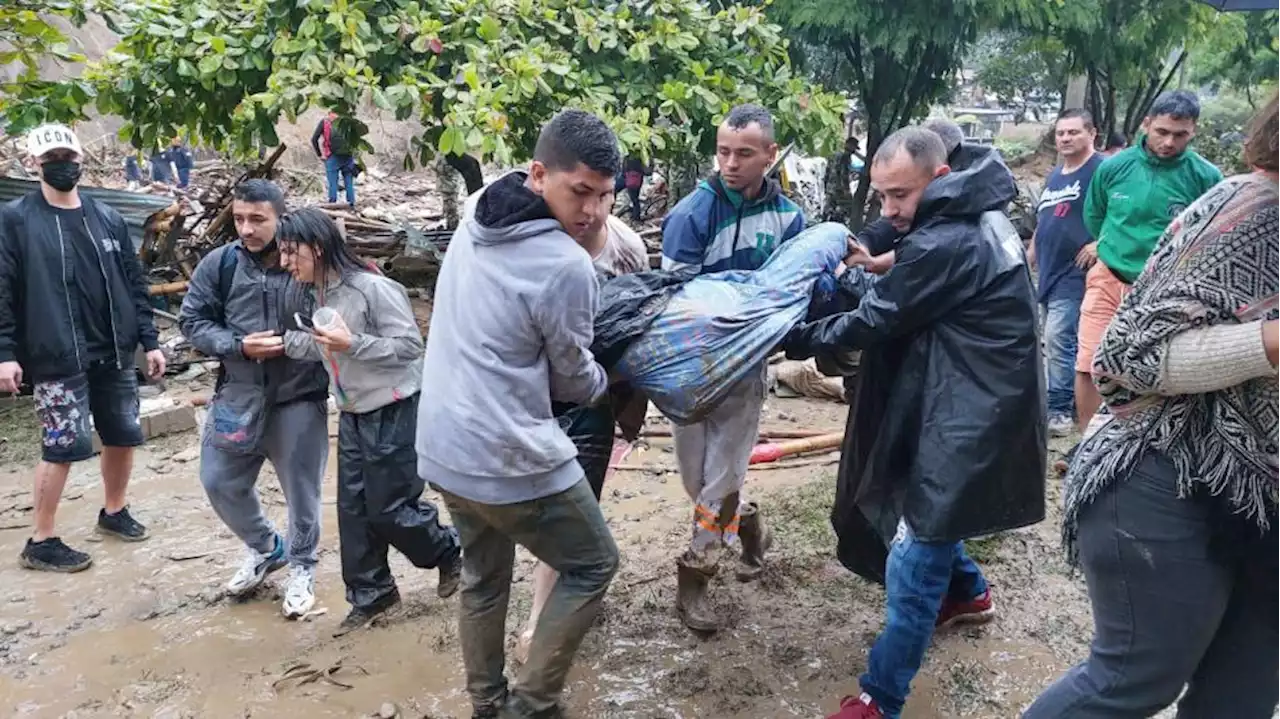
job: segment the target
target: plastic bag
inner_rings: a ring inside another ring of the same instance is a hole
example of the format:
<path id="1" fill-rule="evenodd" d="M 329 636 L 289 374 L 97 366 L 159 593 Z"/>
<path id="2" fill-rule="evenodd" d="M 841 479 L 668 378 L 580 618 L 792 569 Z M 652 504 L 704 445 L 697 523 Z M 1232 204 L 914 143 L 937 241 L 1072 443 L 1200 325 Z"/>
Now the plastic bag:
<path id="1" fill-rule="evenodd" d="M 665 308 L 671 297 L 695 275 L 691 272 L 644 271 L 602 280 L 599 307 L 594 323 L 594 338 L 591 350 L 597 361 L 606 368 L 612 368 L 632 341 L 643 334 L 652 322 Z"/>
<path id="2" fill-rule="evenodd" d="M 805 316 L 819 283 L 826 292 L 835 288 L 834 271 L 847 251 L 848 229 L 837 223 L 824 223 L 808 229 L 778 249 L 760 270 L 722 272 L 697 277 L 680 286 L 643 334 L 630 342 L 613 371 L 645 394 L 670 420 L 683 425 L 697 422 L 718 405 L 737 382 L 753 372 L 759 372 L 761 364 L 787 334 Z"/>

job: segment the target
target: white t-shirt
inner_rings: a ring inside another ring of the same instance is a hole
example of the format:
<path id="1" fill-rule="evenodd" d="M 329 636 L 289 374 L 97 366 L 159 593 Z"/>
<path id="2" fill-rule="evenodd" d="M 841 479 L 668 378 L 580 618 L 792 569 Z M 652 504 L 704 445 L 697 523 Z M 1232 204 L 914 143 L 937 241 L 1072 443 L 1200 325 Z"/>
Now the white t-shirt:
<path id="1" fill-rule="evenodd" d="M 612 276 L 617 276 L 647 270 L 649 265 L 647 248 L 639 235 L 618 218 L 610 215 L 606 221 L 607 239 L 599 254 L 592 258 L 593 263 L 596 268 Z"/>

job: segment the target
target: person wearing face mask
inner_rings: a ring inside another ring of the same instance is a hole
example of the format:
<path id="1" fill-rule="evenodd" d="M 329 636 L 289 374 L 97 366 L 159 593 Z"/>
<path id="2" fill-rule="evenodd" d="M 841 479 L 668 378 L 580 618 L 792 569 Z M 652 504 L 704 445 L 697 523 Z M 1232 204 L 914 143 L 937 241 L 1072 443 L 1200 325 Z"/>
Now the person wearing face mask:
<path id="1" fill-rule="evenodd" d="M 285 352 L 292 359 L 325 362 L 341 415 L 338 432 L 338 519 L 342 573 L 351 610 L 338 629 L 339 635 L 365 627 L 399 603 L 400 595 L 388 564 L 388 547 L 394 547 L 419 568 L 440 570 L 437 594 L 443 600 L 457 591 L 461 571 L 460 549 L 456 532 L 440 523 L 436 506 L 420 497 L 425 485 L 418 475 L 414 441 L 421 374 L 422 337 L 405 289 L 353 254 L 334 221 L 318 209 L 307 208 L 286 215 L 280 226 L 281 263 L 292 275 L 307 306 L 318 305 L 317 319 L 327 315 L 331 322 L 284 332 Z"/>
<path id="2" fill-rule="evenodd" d="M 321 487 L 328 456 L 327 403 L 328 377 L 320 361 L 286 358 L 282 333 L 293 326 L 289 302 L 292 277 L 280 264 L 276 229 L 286 209 L 283 191 L 269 180 L 253 179 L 237 184 L 232 193 L 232 216 L 239 240 L 214 249 L 196 266 L 180 311 L 179 324 L 185 337 L 199 352 L 222 361 L 201 440 L 200 479 L 215 513 L 246 546 L 245 558 L 225 587 L 232 595 L 246 595 L 257 587 L 273 572 L 290 566 L 281 612 L 288 618 L 300 618 L 315 604 L 314 584 L 320 528 Z M 272 462 L 288 507 L 288 537 L 282 538 L 262 512 L 255 486 L 265 460 Z"/>
<path id="3" fill-rule="evenodd" d="M 872 185 L 882 196 L 882 215 L 899 232 L 893 265 L 881 276 L 856 265 L 843 274 L 839 285 L 851 310 L 796 327 L 783 343 L 788 356 L 797 359 L 862 350 L 861 362 L 854 383 L 832 517 L 841 563 L 862 577 L 885 584 L 888 620 L 870 652 L 859 695 L 846 697 L 831 719 L 898 719 L 935 630 L 956 624 L 988 622 L 996 611 L 985 577 L 964 549 L 963 540 L 1040 522 L 1045 515 L 1046 414 L 1035 293 L 1019 236 L 1002 209 L 1016 194 L 1015 180 L 994 149 L 972 146 L 967 170 L 952 172 L 942 140 L 932 130 L 910 126 L 891 135 L 879 146 L 870 167 Z"/>
<path id="4" fill-rule="evenodd" d="M 55 514 L 72 463 L 94 456 L 92 434 L 95 429 L 103 445 L 100 461 L 106 498 L 98 517 L 98 531 L 130 542 L 148 538 L 147 528 L 131 516 L 126 500 L 135 447 L 143 443 L 134 357 L 139 344 L 146 351 L 147 375 L 158 379 L 166 369 L 147 296 L 148 285 L 124 221 L 115 210 L 79 193 L 81 145 L 68 127 L 47 124 L 29 133 L 26 149 L 40 168 L 41 188 L 0 209 L 0 392 L 17 393 L 24 380 L 31 384 L 42 431 L 42 458 L 35 472 L 34 529 L 21 554 L 21 565 L 31 569 L 73 573 L 90 567 L 91 556 L 66 546 L 55 533 Z"/>
<path id="5" fill-rule="evenodd" d="M 574 656 L 596 616 L 618 565 L 618 551 L 572 442 L 553 414 L 553 401 L 593 407 L 605 399 L 609 378 L 590 350 L 599 295 L 595 270 L 579 241 L 595 229 L 614 200 L 614 178 L 622 163 L 617 138 L 601 119 L 582 110 L 564 110 L 542 127 L 529 170 L 510 172 L 469 198 L 440 270 L 423 366 L 416 441 L 419 474 L 439 490 L 464 546 L 459 635 L 474 718 L 526 718 L 558 716 L 559 699 Z M 505 628 L 517 542 L 558 573 L 517 680 L 509 686 L 503 672 Z"/>
<path id="6" fill-rule="evenodd" d="M 736 573 L 743 582 L 759 576 L 770 540 L 757 504 L 742 496 L 750 453 L 755 443 L 766 390 L 766 369 L 763 365 L 732 390 L 727 398 L 700 423 L 673 427 L 675 451 L 684 486 L 694 504 L 690 544 L 677 560 L 677 612 L 687 627 L 700 632 L 715 632 L 721 623 L 707 595 L 723 547 L 741 554 Z M 702 274 L 728 270 L 757 270 L 778 247 L 805 229 L 805 219 L 799 207 L 782 195 L 779 184 L 765 175 L 778 156 L 772 118 L 765 108 L 748 104 L 733 108 L 716 131 L 718 172 L 678 203 L 663 222 L 662 269 Z"/>

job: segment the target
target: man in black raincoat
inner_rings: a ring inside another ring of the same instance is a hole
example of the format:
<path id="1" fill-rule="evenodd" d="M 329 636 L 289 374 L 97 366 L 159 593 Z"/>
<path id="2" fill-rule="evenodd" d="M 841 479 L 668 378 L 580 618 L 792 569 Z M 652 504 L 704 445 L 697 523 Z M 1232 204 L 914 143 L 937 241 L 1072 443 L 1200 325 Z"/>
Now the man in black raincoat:
<path id="1" fill-rule="evenodd" d="M 962 540 L 1035 523 L 1044 518 L 1045 420 L 1043 373 L 1038 343 L 1035 296 L 1020 240 L 1000 210 L 1015 194 L 1014 178 L 993 151 L 981 152 L 965 171 L 951 172 L 942 140 L 929 129 L 905 128 L 884 141 L 871 164 L 872 183 L 883 197 L 883 213 L 899 232 L 893 266 L 880 277 L 854 266 L 842 279 L 842 289 L 856 309 L 797 327 L 786 340 L 787 355 L 798 358 L 863 350 L 859 375 L 854 383 L 833 516 L 841 560 L 850 570 L 887 586 L 888 621 L 871 652 L 868 670 L 861 678 L 862 696 L 846 698 L 834 719 L 897 718 L 936 626 L 989 620 L 995 614 L 988 586 L 978 567 L 964 552 Z"/>

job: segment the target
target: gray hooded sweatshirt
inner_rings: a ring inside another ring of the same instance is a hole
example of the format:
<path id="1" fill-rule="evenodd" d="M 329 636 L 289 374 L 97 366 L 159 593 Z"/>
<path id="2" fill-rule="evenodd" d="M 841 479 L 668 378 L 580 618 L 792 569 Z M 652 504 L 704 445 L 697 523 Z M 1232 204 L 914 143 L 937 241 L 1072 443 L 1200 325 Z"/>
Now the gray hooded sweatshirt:
<path id="1" fill-rule="evenodd" d="M 575 448 L 553 415 L 551 401 L 591 405 L 602 399 L 607 387 L 606 373 L 590 353 L 597 302 L 597 281 L 589 255 L 562 229 L 543 200 L 524 186 L 526 175 L 511 172 L 467 200 L 462 223 L 453 236 L 437 280 L 431 325 L 426 345 L 416 442 L 421 477 L 446 491 L 472 501 L 496 505 L 530 501 L 565 491 L 583 478 Z"/>

